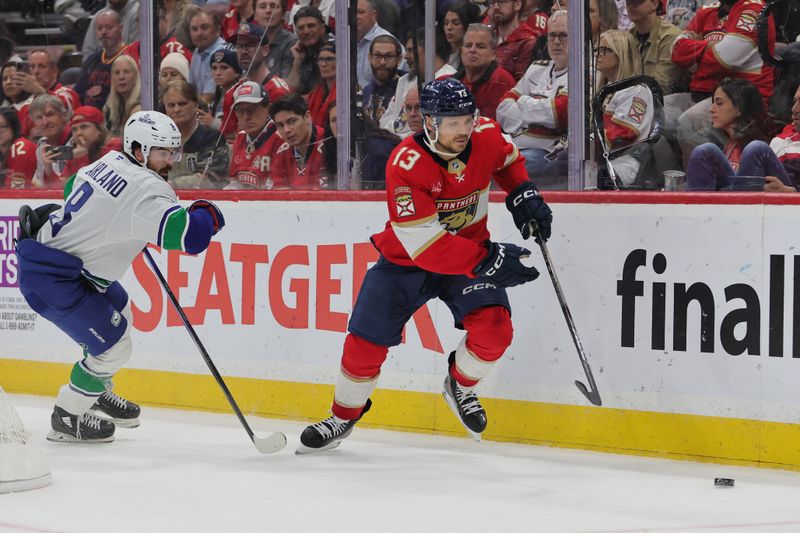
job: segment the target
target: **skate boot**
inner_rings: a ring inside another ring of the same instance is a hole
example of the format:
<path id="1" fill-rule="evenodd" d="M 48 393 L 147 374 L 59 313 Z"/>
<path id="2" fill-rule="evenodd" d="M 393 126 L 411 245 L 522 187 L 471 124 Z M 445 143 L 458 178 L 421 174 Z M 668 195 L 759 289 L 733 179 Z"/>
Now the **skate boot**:
<path id="1" fill-rule="evenodd" d="M 57 442 L 90 443 L 110 442 L 114 440 L 115 426 L 113 422 L 98 417 L 89 412 L 79 416 L 74 415 L 56 405 L 51 416 L 51 424 L 52 430 L 47 436 L 47 440 Z"/>
<path id="2" fill-rule="evenodd" d="M 334 449 L 351 433 L 355 425 L 371 407 L 371 400 L 367 399 L 365 406 L 359 418 L 351 420 L 344 420 L 333 415 L 318 423 L 307 427 L 301 435 L 300 440 L 301 442 L 296 451 L 297 455 L 313 453 Z"/>
<path id="3" fill-rule="evenodd" d="M 458 418 L 476 442 L 481 440 L 481 434 L 485 429 L 487 425 L 487 419 L 486 414 L 478 398 L 473 391 L 464 391 L 455 380 L 448 374 L 444 382 L 442 394 L 453 412 Z"/>
<path id="4" fill-rule="evenodd" d="M 116 426 L 124 428 L 134 428 L 140 425 L 139 417 L 140 411 L 140 406 L 117 395 L 109 388 L 99 397 L 96 403 L 92 406 L 92 410 L 101 412 L 106 418 L 111 420 Z"/>

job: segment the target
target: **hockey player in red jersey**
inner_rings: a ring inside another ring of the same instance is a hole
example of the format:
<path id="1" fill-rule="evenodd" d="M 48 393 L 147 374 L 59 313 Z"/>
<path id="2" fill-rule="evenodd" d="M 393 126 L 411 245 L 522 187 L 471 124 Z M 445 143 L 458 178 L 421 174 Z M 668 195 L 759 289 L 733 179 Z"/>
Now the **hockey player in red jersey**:
<path id="1" fill-rule="evenodd" d="M 528 178 L 523 159 L 495 121 L 479 117 L 473 96 L 460 81 L 452 78 L 430 82 L 422 91 L 420 107 L 425 119 L 423 131 L 402 141 L 391 154 L 386 169 L 386 192 L 390 217 L 384 230 L 371 238 L 382 257 L 367 273 L 351 315 L 332 407 L 332 416 L 303 430 L 298 453 L 320 452 L 338 446 L 371 405 L 370 397 L 390 346 L 400 344 L 402 328 L 416 310 L 435 296 L 444 301 L 452 312 L 456 326 L 467 333 L 449 357 L 449 371 L 444 383 L 443 396 L 470 434 L 478 441 L 487 424 L 486 414 L 473 390 L 511 344 L 512 332 L 510 306 L 505 289 L 537 279 L 539 271 L 520 262 L 531 252 L 514 244 L 492 242 L 487 228 L 488 196 L 492 176 L 508 194 L 505 202 L 524 238 L 548 239 L 551 232 L 552 212 Z"/>

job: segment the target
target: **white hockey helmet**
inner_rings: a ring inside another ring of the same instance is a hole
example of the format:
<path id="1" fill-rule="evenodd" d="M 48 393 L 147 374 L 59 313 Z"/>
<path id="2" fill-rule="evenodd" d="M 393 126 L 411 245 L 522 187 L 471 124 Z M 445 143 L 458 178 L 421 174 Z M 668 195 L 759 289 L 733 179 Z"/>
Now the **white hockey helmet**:
<path id="1" fill-rule="evenodd" d="M 140 111 L 131 115 L 124 127 L 123 136 L 123 150 L 133 158 L 133 143 L 137 142 L 140 146 L 146 163 L 150 150 L 155 147 L 181 149 L 181 134 L 174 121 L 165 114 L 155 111 Z"/>

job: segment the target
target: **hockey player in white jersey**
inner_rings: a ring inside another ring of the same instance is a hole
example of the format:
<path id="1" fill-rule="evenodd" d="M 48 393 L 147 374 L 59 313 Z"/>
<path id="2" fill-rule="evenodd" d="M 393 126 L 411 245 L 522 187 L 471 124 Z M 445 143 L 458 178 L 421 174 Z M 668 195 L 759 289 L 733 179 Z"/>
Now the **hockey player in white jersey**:
<path id="1" fill-rule="evenodd" d="M 20 211 L 20 236 L 16 249 L 20 264 L 20 289 L 31 308 L 60 328 L 84 349 L 84 359 L 73 366 L 68 384 L 60 388 L 52 416 L 48 440 L 74 442 L 108 442 L 114 439 L 115 424 L 121 427 L 138 427 L 139 406 L 113 393 L 111 380 L 132 355 L 130 298 L 118 281 L 147 243 L 196 254 L 206 250 L 212 236 L 224 227 L 222 212 L 210 202 L 201 199 L 184 208 L 178 204 L 176 194 L 166 181 L 171 166 L 181 158 L 181 135 L 173 120 L 160 112 L 144 111 L 133 114 L 124 127 L 124 154 L 113 150 L 97 161 L 79 170 L 65 186 L 65 206 L 43 206 L 34 210 L 26 206 Z M 96 417 L 95 410 L 104 413 L 104 417 Z"/>

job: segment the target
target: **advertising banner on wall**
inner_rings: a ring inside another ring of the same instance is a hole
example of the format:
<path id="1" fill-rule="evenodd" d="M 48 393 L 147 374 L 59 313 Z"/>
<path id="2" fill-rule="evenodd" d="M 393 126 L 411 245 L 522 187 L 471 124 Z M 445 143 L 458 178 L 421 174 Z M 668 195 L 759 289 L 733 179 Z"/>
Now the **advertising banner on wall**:
<path id="1" fill-rule="evenodd" d="M 569 203 L 552 205 L 555 216 L 550 251 L 606 407 L 795 423 L 800 402 L 797 392 L 800 381 L 800 287 L 795 286 L 800 268 L 795 241 L 796 208 L 758 205 L 666 205 Z M 348 201 L 220 202 L 228 224 L 205 254 L 196 257 L 155 248 L 151 250 L 223 375 L 307 383 L 332 384 L 338 367 L 349 313 L 366 269 L 378 258 L 368 236 L 382 229 L 386 219 L 385 203 Z M 570 405 L 587 405 L 572 382 L 585 378 L 536 243 L 525 241 L 533 252 L 531 262 L 543 273 L 534 283 L 509 289 L 515 332 L 513 345 L 479 390 L 482 397 Z M 19 294 L 13 244 L 17 212 L 23 201 L 0 199 L 0 358 L 73 363 L 82 353 L 64 334 L 31 311 Z M 133 301 L 135 353 L 128 367 L 186 373 L 208 373 L 152 271 L 140 255 L 122 281 Z M 433 300 L 407 324 L 402 345 L 391 349 L 378 386 L 398 390 L 438 392 L 445 374 L 446 356 L 462 339 L 445 304 Z M 491 203 L 488 223 L 494 240 L 523 244 L 503 204 Z"/>

